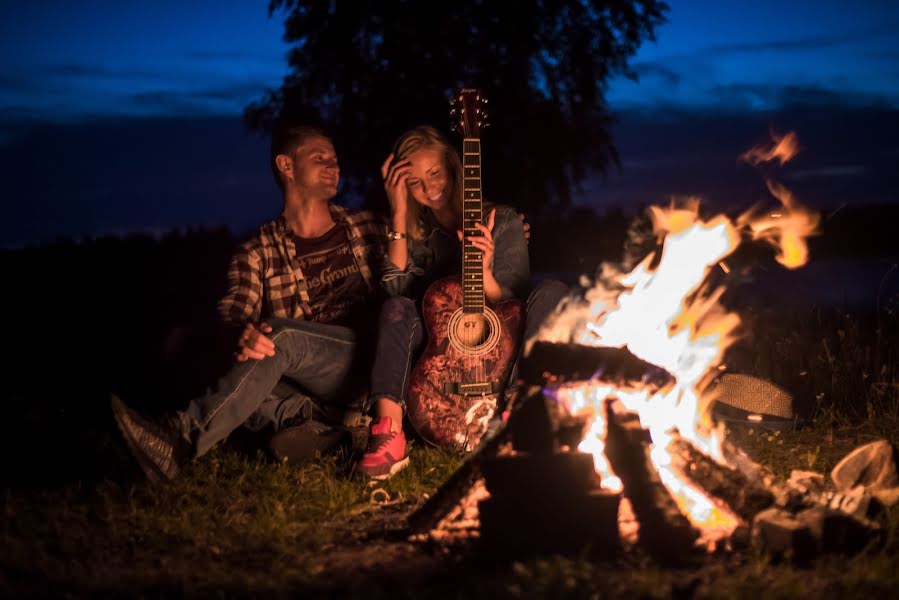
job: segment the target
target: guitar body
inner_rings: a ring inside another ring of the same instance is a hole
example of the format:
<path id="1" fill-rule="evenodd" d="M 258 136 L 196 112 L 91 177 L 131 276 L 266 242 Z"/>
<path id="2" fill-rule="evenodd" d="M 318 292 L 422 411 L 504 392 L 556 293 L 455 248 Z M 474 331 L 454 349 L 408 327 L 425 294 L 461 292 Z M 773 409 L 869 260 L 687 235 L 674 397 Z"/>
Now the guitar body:
<path id="1" fill-rule="evenodd" d="M 428 442 L 438 446 L 471 449 L 477 444 L 497 406 L 497 401 L 505 387 L 518 352 L 524 328 L 525 305 L 517 300 L 485 304 L 482 313 L 466 313 L 463 309 L 463 292 L 459 277 L 448 277 L 432 283 L 424 297 L 422 308 L 428 335 L 427 347 L 413 370 L 407 396 L 408 417 L 416 431 Z"/>

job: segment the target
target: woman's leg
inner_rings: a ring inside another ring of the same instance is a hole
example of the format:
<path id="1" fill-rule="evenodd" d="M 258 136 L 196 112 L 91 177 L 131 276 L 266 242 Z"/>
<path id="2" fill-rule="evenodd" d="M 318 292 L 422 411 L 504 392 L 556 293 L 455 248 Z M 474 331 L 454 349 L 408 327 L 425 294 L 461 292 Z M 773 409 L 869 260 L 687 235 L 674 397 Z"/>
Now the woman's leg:
<path id="1" fill-rule="evenodd" d="M 405 406 L 404 401 L 413 358 L 419 352 L 424 341 L 423 325 L 414 302 L 405 297 L 393 297 L 385 302 L 380 315 L 371 385 L 371 402 L 373 406 L 373 419 L 367 448 L 356 467 L 358 472 L 375 479 L 387 479 L 409 464 L 405 437 L 402 429 L 402 419 Z"/>
<path id="2" fill-rule="evenodd" d="M 425 340 L 422 322 L 414 301 L 403 296 L 394 296 L 385 301 L 379 317 L 375 356 L 372 369 L 371 386 L 371 400 L 374 418 L 386 416 L 391 418 L 391 429 L 395 431 L 401 428 L 405 404 L 404 398 L 408 385 L 413 358 L 419 353 Z"/>

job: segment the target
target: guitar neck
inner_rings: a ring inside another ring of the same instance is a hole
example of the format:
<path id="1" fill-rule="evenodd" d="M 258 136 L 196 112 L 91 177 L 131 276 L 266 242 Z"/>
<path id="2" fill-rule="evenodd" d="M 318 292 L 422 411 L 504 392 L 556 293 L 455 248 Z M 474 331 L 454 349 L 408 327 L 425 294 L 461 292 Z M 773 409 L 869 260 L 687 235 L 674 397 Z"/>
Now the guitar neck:
<path id="1" fill-rule="evenodd" d="M 462 279 L 463 313 L 483 313 L 485 303 L 483 273 L 483 253 L 471 244 L 471 237 L 481 235 L 475 224 L 483 221 L 483 208 L 481 178 L 481 154 L 479 138 L 465 138 L 463 142 L 463 259 Z"/>

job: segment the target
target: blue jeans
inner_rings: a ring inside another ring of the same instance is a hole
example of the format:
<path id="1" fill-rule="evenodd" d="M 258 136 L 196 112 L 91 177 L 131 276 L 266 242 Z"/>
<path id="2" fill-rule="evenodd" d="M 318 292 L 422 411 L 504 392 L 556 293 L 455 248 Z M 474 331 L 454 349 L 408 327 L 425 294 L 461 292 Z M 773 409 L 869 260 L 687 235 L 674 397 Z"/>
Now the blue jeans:
<path id="1" fill-rule="evenodd" d="M 375 356 L 372 368 L 370 402 L 379 397 L 387 397 L 399 403 L 405 412 L 405 396 L 408 386 L 412 363 L 423 350 L 426 343 L 425 330 L 416 301 L 403 296 L 393 296 L 384 302 L 379 317 Z M 536 333 L 543 321 L 569 292 L 568 286 L 556 280 L 543 280 L 535 287 L 528 297 L 524 336 L 524 341 Z M 512 375 L 514 381 L 517 366 L 517 362 Z"/>
<path id="2" fill-rule="evenodd" d="M 235 363 L 209 394 L 191 401 L 185 413 L 191 425 L 196 456 L 201 456 L 238 427 L 246 423 L 256 427 L 267 422 L 272 422 L 277 430 L 286 419 L 297 415 L 309 399 L 307 394 L 324 403 L 344 406 L 365 396 L 366 370 L 359 354 L 364 345 L 358 342 L 356 332 L 346 327 L 286 319 L 268 319 L 272 331 L 269 335 L 275 346 L 275 356 Z M 282 378 L 292 380 L 304 393 L 289 394 L 285 397 L 272 393 Z"/>

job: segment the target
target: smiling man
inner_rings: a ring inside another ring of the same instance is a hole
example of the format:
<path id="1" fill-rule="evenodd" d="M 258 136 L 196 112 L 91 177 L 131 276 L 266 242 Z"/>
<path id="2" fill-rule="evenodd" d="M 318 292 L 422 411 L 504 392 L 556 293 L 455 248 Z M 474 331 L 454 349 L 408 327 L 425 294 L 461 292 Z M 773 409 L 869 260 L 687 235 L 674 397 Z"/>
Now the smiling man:
<path id="1" fill-rule="evenodd" d="M 385 222 L 369 212 L 349 210 L 331 203 L 337 192 L 340 170 L 332 141 L 322 130 L 306 127 L 277 127 L 272 138 L 271 167 L 285 199 L 281 217 L 263 225 L 255 236 L 241 245 L 230 262 L 228 292 L 218 305 L 222 319 L 241 328 L 234 364 L 209 394 L 192 400 L 186 409 L 162 419 L 147 419 L 113 396 L 112 407 L 119 428 L 146 475 L 153 480 L 173 479 L 187 461 L 206 452 L 243 424 L 259 428 L 271 422 L 276 432 L 306 417 L 310 399 L 337 410 L 365 396 L 369 366 L 362 361 L 377 307 L 375 299 L 386 240 Z M 272 394 L 282 380 L 290 380 L 301 392 L 286 395 Z"/>

